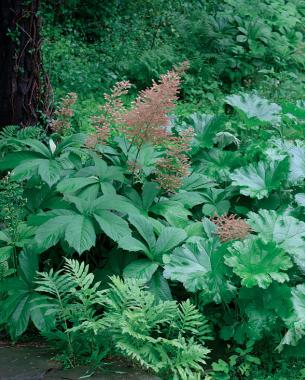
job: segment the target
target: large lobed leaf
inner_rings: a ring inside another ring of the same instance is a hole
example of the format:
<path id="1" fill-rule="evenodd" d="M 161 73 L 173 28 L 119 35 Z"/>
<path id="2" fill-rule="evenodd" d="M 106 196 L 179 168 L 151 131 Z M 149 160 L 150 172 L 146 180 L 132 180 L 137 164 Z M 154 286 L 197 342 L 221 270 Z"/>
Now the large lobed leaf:
<path id="1" fill-rule="evenodd" d="M 251 237 L 243 241 L 236 241 L 229 250 L 230 254 L 225 256 L 225 263 L 232 268 L 233 272 L 241 278 L 241 285 L 251 288 L 250 287 L 258 286 L 265 289 L 269 287 L 272 282 L 276 281 L 281 283 L 289 280 L 288 274 L 283 272 L 288 269 L 293 265 L 289 257 L 284 250 L 276 246 L 276 244 L 272 242 L 265 243 L 257 237 Z"/>
<path id="2" fill-rule="evenodd" d="M 245 167 L 237 169 L 231 174 L 232 184 L 241 188 L 240 192 L 245 195 L 254 198 L 261 199 L 268 196 L 273 190 L 281 189 L 282 183 L 286 180 L 288 173 L 288 160 L 286 158 L 280 161 L 273 161 L 268 163 L 261 161 L 255 164 L 251 164 Z"/>

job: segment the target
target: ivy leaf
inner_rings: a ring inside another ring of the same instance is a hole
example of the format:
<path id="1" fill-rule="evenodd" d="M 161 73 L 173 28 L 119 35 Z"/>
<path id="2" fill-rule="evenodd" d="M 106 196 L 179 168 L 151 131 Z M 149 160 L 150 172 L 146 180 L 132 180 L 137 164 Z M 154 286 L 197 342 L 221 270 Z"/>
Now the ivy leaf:
<path id="1" fill-rule="evenodd" d="M 281 119 L 281 107 L 275 103 L 271 103 L 266 99 L 259 96 L 254 93 L 246 94 L 248 93 L 244 93 L 237 95 L 237 94 L 226 97 L 226 102 L 243 113 L 243 114 L 255 124 L 262 122 L 274 124 L 280 123 Z"/>
<path id="2" fill-rule="evenodd" d="M 241 187 L 240 192 L 244 195 L 254 198 L 261 199 L 268 196 L 271 191 L 282 188 L 282 182 L 286 180 L 288 173 L 288 158 L 286 158 L 281 161 L 274 161 L 267 163 L 261 161 L 256 164 L 252 164 L 235 170 L 231 175 L 232 185 Z"/>
<path id="3" fill-rule="evenodd" d="M 248 213 L 248 222 L 255 232 L 257 232 L 261 239 L 266 242 L 273 241 L 281 248 L 285 250 L 292 258 L 301 270 L 305 271 L 305 223 L 289 215 L 279 215 L 273 210 L 260 210 L 258 214 L 252 212 Z"/>
<path id="4" fill-rule="evenodd" d="M 256 286 L 258 286 L 264 289 L 268 288 L 273 281 L 276 281 L 281 283 L 289 280 L 288 274 L 282 272 L 292 267 L 292 263 L 290 259 L 286 254 L 284 250 L 276 246 L 274 242 L 265 243 L 261 240 L 255 237 L 251 237 L 241 242 L 240 241 L 233 243 L 233 246 L 228 250 L 231 254 L 225 256 L 225 264 L 232 267 L 233 272 L 241 278 L 241 283 L 242 285 L 250 288 Z"/>

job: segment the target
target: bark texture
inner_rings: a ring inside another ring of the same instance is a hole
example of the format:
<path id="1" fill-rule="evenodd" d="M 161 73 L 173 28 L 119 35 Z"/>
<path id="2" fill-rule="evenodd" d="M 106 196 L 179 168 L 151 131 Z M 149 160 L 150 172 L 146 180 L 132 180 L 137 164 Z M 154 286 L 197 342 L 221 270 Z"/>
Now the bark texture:
<path id="1" fill-rule="evenodd" d="M 44 94 L 48 94 L 46 83 L 42 73 L 41 55 L 40 20 L 38 14 L 40 0 L 0 0 L 0 129 L 7 125 L 20 125 L 22 126 L 33 125 L 39 120 L 41 113 L 46 111 L 46 97 Z"/>

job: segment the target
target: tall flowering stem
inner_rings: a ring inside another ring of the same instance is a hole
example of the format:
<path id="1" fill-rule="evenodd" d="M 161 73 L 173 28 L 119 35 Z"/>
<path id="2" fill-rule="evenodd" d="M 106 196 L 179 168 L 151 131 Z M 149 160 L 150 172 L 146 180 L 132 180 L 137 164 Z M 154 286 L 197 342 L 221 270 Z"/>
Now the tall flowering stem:
<path id="1" fill-rule="evenodd" d="M 61 135 L 71 128 L 71 124 L 70 121 L 74 114 L 73 108 L 72 107 L 75 103 L 77 100 L 77 94 L 72 92 L 66 95 L 61 101 L 61 105 L 58 110 L 56 110 L 54 114 L 56 116 L 52 119 L 51 123 L 51 127 L 52 131 L 57 133 Z"/>
<path id="2" fill-rule="evenodd" d="M 162 144 L 164 140 L 168 138 L 169 134 L 167 128 L 169 121 L 168 115 L 175 107 L 175 102 L 178 98 L 180 83 L 180 75 L 174 71 L 170 71 L 166 74 L 161 76 L 160 83 L 154 82 L 153 83 L 152 87 L 141 92 L 135 101 L 134 101 L 132 109 L 124 113 L 120 121 L 122 121 L 122 131 L 128 140 L 140 147 L 143 143 Z"/>
<path id="3" fill-rule="evenodd" d="M 109 95 L 104 95 L 105 104 L 100 107 L 103 115 L 92 118 L 96 132 L 87 141 L 88 147 L 93 147 L 99 143 L 106 143 L 111 131 L 124 136 L 129 145 L 127 149 L 127 156 L 133 146 L 137 151 L 132 161 L 126 156 L 126 160 L 133 180 L 140 170 L 138 159 L 142 146 L 148 144 L 165 153 L 164 157 L 158 161 L 155 172 L 156 180 L 162 189 L 168 192 L 175 192 L 181 185 L 181 181 L 188 173 L 190 165 L 187 154 L 193 134 L 192 129 L 186 130 L 176 137 L 168 128 L 170 123 L 169 114 L 174 110 L 179 94 L 182 74 L 189 64 L 186 62 L 161 76 L 159 82 L 154 81 L 151 87 L 140 92 L 130 109 L 126 109 L 121 99 L 122 95 L 126 94 L 130 88 L 130 82 L 118 82 Z"/>
<path id="4" fill-rule="evenodd" d="M 91 148 L 98 144 L 104 144 L 108 139 L 110 135 L 110 129 L 111 125 L 116 125 L 117 127 L 121 125 L 123 121 L 122 116 L 126 111 L 123 103 L 121 97 L 127 94 L 131 86 L 130 82 L 126 81 L 122 81 L 117 83 L 112 89 L 110 94 L 104 94 L 105 103 L 100 107 L 101 115 L 92 117 L 92 122 L 95 129 L 95 133 L 91 134 L 86 143 L 87 146 Z"/>
<path id="5" fill-rule="evenodd" d="M 161 158 L 158 162 L 156 166 L 156 180 L 159 184 L 162 189 L 169 193 L 173 193 L 182 186 L 181 184 L 184 177 L 188 176 L 189 173 L 190 163 L 187 153 L 190 149 L 190 143 L 193 137 L 194 132 L 192 128 L 186 130 L 181 132 L 179 136 L 169 136 L 168 139 L 169 144 L 167 148 L 165 157 Z"/>

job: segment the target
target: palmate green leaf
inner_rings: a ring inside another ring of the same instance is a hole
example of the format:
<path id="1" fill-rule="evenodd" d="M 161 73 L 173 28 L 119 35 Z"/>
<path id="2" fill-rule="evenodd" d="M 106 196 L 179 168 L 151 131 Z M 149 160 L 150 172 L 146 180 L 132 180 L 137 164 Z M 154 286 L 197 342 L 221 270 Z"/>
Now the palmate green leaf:
<path id="1" fill-rule="evenodd" d="M 27 146 L 32 149 L 31 150 L 40 154 L 46 158 L 50 159 L 52 156 L 51 150 L 48 147 L 38 140 L 32 139 L 27 139 L 23 140 L 19 140 L 19 144 Z"/>
<path id="2" fill-rule="evenodd" d="M 179 245 L 187 238 L 187 234 L 186 233 L 183 229 L 171 227 L 165 227 L 161 232 L 161 233 L 158 238 L 156 244 L 154 248 L 154 254 L 156 258 L 158 258 L 157 257 L 161 259 L 162 255 L 172 251 L 175 247 Z"/>
<path id="3" fill-rule="evenodd" d="M 291 147 L 288 151 L 290 163 L 289 181 L 293 184 L 296 184 L 305 179 L 305 148 L 301 146 L 293 146 L 295 147 Z"/>
<path id="4" fill-rule="evenodd" d="M 99 225 L 102 231 L 107 235 L 114 241 L 119 241 L 121 238 L 126 237 L 131 235 L 131 231 L 127 223 L 124 219 L 117 215 L 107 210 L 102 210 L 98 211 L 96 210 L 93 215 L 95 219 Z"/>
<path id="5" fill-rule="evenodd" d="M 170 287 L 167 280 L 163 277 L 162 269 L 159 267 L 154 273 L 152 277 L 148 282 L 146 285 L 148 286 L 149 291 L 153 293 L 157 302 L 162 301 L 172 300 L 173 298 L 172 296 Z"/>
<path id="6" fill-rule="evenodd" d="M 162 200 L 156 204 L 152 207 L 151 207 L 150 211 L 156 214 L 161 216 L 168 221 L 169 224 L 175 227 L 181 228 L 185 228 L 188 224 L 189 220 L 189 216 L 191 216 L 191 212 L 185 208 L 183 204 L 179 202 L 171 200 Z"/>
<path id="7" fill-rule="evenodd" d="M 228 199 L 228 192 L 225 190 L 221 189 L 217 189 L 211 188 L 212 189 L 207 189 L 202 195 L 204 202 L 202 209 L 203 214 L 212 217 L 216 215 L 220 216 L 224 214 L 227 214 L 230 208 L 230 203 Z"/>
<path id="8" fill-rule="evenodd" d="M 30 152 L 24 151 L 26 152 L 21 151 L 23 152 L 18 152 L 10 153 L 6 154 L 5 157 L 1 158 L 0 165 L 0 170 L 6 170 L 13 169 L 19 165 L 24 163 L 28 161 L 32 161 L 41 158 L 39 159 L 43 158 L 41 155 L 35 152 Z"/>
<path id="9" fill-rule="evenodd" d="M 139 240 L 131 236 L 126 236 L 119 239 L 118 243 L 119 247 L 127 251 L 134 252 L 141 252 L 145 253 L 149 258 L 150 256 L 150 252 L 147 246 Z"/>
<path id="10" fill-rule="evenodd" d="M 296 203 L 300 206 L 305 207 L 305 193 L 299 193 L 295 195 L 295 199 Z"/>
<path id="11" fill-rule="evenodd" d="M 291 296 L 288 300 L 288 304 L 290 313 L 291 313 L 289 317 L 285 319 L 286 325 L 288 329 L 277 348 L 280 352 L 283 349 L 285 345 L 296 346 L 299 342 L 305 335 L 305 284 L 300 284 L 293 288 L 292 287 Z"/>
<path id="12" fill-rule="evenodd" d="M 261 161 L 256 164 L 252 164 L 235 170 L 231 175 L 232 185 L 240 187 L 240 192 L 244 195 L 259 199 L 266 197 L 274 190 L 280 189 L 282 187 L 282 183 L 287 179 L 288 171 L 288 159 L 286 158 L 280 161 L 273 161 L 268 163 Z"/>
<path id="13" fill-rule="evenodd" d="M 131 215 L 129 218 L 130 223 L 134 226 L 140 235 L 146 242 L 147 243 L 150 250 L 152 250 L 154 247 L 156 243 L 156 238 L 154 232 L 153 225 L 149 219 L 148 218 L 141 215 Z"/>
<path id="14" fill-rule="evenodd" d="M 194 172 L 192 174 L 184 178 L 182 182 L 181 190 L 187 191 L 188 192 L 197 191 L 209 188 L 216 186 L 217 184 L 215 181 L 208 177 L 200 173 Z"/>
<path id="15" fill-rule="evenodd" d="M 50 187 L 58 182 L 61 177 L 62 173 L 62 168 L 58 161 L 57 162 L 54 158 L 49 160 L 44 160 L 39 164 L 38 169 L 38 173 L 42 180 L 43 181 L 47 183 Z"/>
<path id="16" fill-rule="evenodd" d="M 69 213 L 69 215 L 57 216 L 46 221 L 46 222 L 39 226 L 36 232 L 35 239 L 38 245 L 41 249 L 46 250 L 55 245 L 62 239 L 64 238 L 66 228 L 69 224 L 74 222 L 74 218 L 78 215 L 75 213 Z"/>
<path id="17" fill-rule="evenodd" d="M 64 238 L 68 243 L 70 247 L 74 248 L 77 252 L 81 254 L 83 252 L 88 250 L 95 245 L 96 237 L 96 233 L 91 219 L 82 215 L 74 215 L 73 218 L 73 222 L 74 223 L 70 222 L 66 225 Z"/>
<path id="18" fill-rule="evenodd" d="M 289 257 L 284 250 L 276 246 L 276 244 L 272 242 L 265 243 L 257 237 L 251 237 L 241 242 L 239 241 L 235 242 L 229 250 L 230 254 L 225 256 L 225 264 L 232 267 L 233 272 L 241 278 L 241 283 L 242 285 L 250 288 L 256 286 L 258 286 L 265 289 L 269 287 L 272 282 L 276 281 L 281 283 L 289 280 L 288 274 L 283 272 L 292 267 L 292 263 Z"/>
<path id="19" fill-rule="evenodd" d="M 275 103 L 271 103 L 266 99 L 259 96 L 254 93 L 246 94 L 248 93 L 244 93 L 237 95 L 237 94 L 226 97 L 226 102 L 243 113 L 249 119 L 254 123 L 265 122 L 265 123 L 276 124 L 280 123 L 281 119 L 281 107 Z"/>
<path id="20" fill-rule="evenodd" d="M 58 182 L 61 177 L 63 169 L 59 162 L 54 159 L 46 159 L 39 158 L 32 160 L 27 160 L 23 162 L 17 166 L 12 170 L 11 177 L 14 180 L 19 181 L 28 179 L 37 174 L 41 177 L 41 179 L 51 187 L 53 185 Z"/>
<path id="21" fill-rule="evenodd" d="M 192 145 L 195 151 L 196 151 L 202 148 L 211 148 L 213 145 L 213 140 L 218 132 L 224 128 L 224 118 L 220 116 L 211 115 L 205 114 L 195 113 L 190 115 L 186 123 L 193 128 L 195 132 L 195 136 L 193 140 Z"/>
<path id="22" fill-rule="evenodd" d="M 57 186 L 57 190 L 60 192 L 65 193 L 73 193 L 86 187 L 94 184 L 98 183 L 98 178 L 94 177 L 87 177 L 89 178 L 82 177 L 76 178 L 66 178 L 59 182 Z"/>
<path id="23" fill-rule="evenodd" d="M 150 261 L 152 260 L 146 259 L 139 259 L 132 262 L 126 267 L 125 268 L 123 272 L 123 276 L 127 278 L 136 278 L 137 280 L 141 280 L 145 283 L 149 281 L 158 268 L 160 264 Z"/>
<path id="24" fill-rule="evenodd" d="M 274 241 L 277 245 L 277 246 L 283 249 L 287 252 L 302 271 L 305 271 L 305 223 L 289 215 L 279 215 L 273 210 L 260 210 L 258 214 L 253 212 L 248 213 L 248 222 L 255 232 L 257 232 L 260 238 L 265 242 Z"/>
<path id="25" fill-rule="evenodd" d="M 228 269 L 224 264 L 223 259 L 223 251 L 220 249 L 218 240 L 202 240 L 200 242 L 184 244 L 182 247 L 176 248 L 170 257 L 170 262 L 165 265 L 164 277 L 172 280 L 182 282 L 187 291 L 191 292 L 202 291 L 202 296 L 204 303 L 208 303 L 212 301 L 218 303 L 225 302 L 229 302 L 235 292 L 235 288 L 227 277 Z"/>
<path id="26" fill-rule="evenodd" d="M 54 327 L 55 322 L 54 318 L 50 317 L 44 315 L 45 311 L 45 307 L 38 307 L 44 302 L 41 302 L 41 298 L 35 291 L 36 284 L 34 283 L 38 267 L 38 257 L 33 252 L 27 251 L 23 251 L 19 256 L 19 261 L 20 265 L 18 271 L 18 277 L 10 278 L 3 281 L 0 285 L 0 291 L 8 291 L 8 298 L 4 301 L 0 302 L 1 311 L 0 321 L 8 326 L 10 334 L 13 340 L 15 340 L 27 330 L 30 319 L 38 329 L 42 331 Z"/>
<path id="27" fill-rule="evenodd" d="M 104 195 L 96 199 L 92 204 L 92 208 L 91 208 L 94 213 L 98 213 L 99 211 L 106 210 L 112 210 L 128 214 L 139 214 L 139 210 L 132 204 L 128 198 L 124 197 L 125 196 L 110 194 L 112 195 Z"/>
<path id="28" fill-rule="evenodd" d="M 14 251 L 13 247 L 11 246 L 7 246 L 5 247 L 1 247 L 0 250 L 0 264 L 9 260 L 12 255 Z"/>

